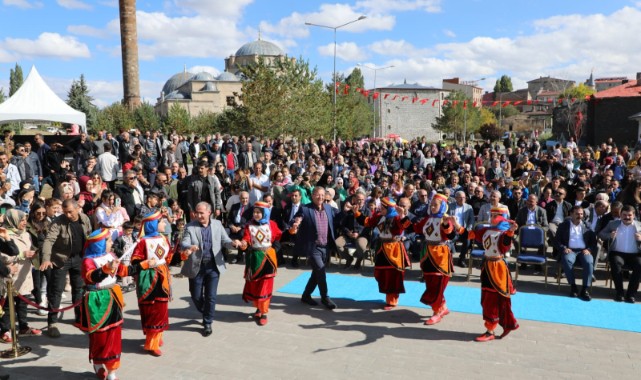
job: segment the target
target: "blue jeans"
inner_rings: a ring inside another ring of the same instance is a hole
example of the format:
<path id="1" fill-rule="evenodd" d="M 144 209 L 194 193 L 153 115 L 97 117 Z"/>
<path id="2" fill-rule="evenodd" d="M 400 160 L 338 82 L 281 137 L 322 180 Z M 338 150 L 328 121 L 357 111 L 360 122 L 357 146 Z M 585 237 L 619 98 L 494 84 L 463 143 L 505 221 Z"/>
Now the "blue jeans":
<path id="1" fill-rule="evenodd" d="M 308 260 L 312 268 L 312 272 L 304 291 L 303 296 L 310 297 L 313 292 L 316 288 L 318 286 L 321 297 L 324 298 L 328 296 L 328 289 L 326 279 L 326 271 L 325 264 L 327 261 L 327 249 L 324 247 L 316 247 L 312 253 L 308 256 Z"/>
<path id="2" fill-rule="evenodd" d="M 202 263 L 199 272 L 195 278 L 189 280 L 189 290 L 193 301 L 198 311 L 203 314 L 203 325 L 209 325 L 212 323 L 216 305 L 217 289 L 220 275 L 213 259 L 207 263 Z"/>
<path id="3" fill-rule="evenodd" d="M 588 287 L 591 285 L 593 269 L 593 256 L 590 254 L 584 254 L 579 251 L 574 251 L 570 253 L 561 253 L 561 263 L 568 282 L 571 285 L 575 285 L 575 277 L 572 269 L 576 261 L 578 260 L 582 267 L 583 274 L 582 278 L 584 287 Z"/>

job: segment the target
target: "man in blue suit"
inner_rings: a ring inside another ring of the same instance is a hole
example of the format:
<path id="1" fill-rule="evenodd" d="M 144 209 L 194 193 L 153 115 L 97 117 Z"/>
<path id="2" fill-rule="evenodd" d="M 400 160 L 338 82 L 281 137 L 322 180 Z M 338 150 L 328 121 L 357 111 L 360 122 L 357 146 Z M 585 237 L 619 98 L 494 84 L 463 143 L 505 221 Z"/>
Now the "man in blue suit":
<path id="1" fill-rule="evenodd" d="M 329 298 L 326 277 L 326 264 L 328 260 L 328 253 L 336 238 L 334 230 L 334 221 L 336 210 L 325 203 L 325 189 L 321 187 L 315 187 L 312 194 L 312 202 L 300 208 L 295 217 L 293 227 L 296 232 L 295 250 L 306 255 L 312 267 L 312 272 L 301 299 L 303 303 L 313 306 L 319 305 L 311 296 L 312 292 L 318 287 L 321 295 L 321 303 L 330 310 L 336 309 L 336 304 Z"/>

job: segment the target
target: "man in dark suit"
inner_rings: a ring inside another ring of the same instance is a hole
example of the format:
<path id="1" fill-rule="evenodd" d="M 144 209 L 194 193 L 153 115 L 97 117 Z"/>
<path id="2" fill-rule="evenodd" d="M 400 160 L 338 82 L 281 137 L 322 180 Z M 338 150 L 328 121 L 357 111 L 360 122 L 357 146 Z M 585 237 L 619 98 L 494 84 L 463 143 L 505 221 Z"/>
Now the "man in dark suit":
<path id="1" fill-rule="evenodd" d="M 315 187 L 312 194 L 312 203 L 299 208 L 293 227 L 297 232 L 295 250 L 306 254 L 312 268 L 312 273 L 302 296 L 301 301 L 311 306 L 319 305 L 311 296 L 317 285 L 321 295 L 321 303 L 330 310 L 336 309 L 336 304 L 329 298 L 326 277 L 326 271 L 325 267 L 328 260 L 328 253 L 336 238 L 334 230 L 334 221 L 336 210 L 324 202 L 325 198 L 325 190 L 321 187 Z"/>
<path id="2" fill-rule="evenodd" d="M 243 190 L 239 195 L 240 202 L 233 205 L 228 214 L 227 227 L 228 225 L 230 231 L 229 236 L 232 240 L 237 239 L 239 240 L 243 238 L 245 226 L 252 219 L 253 211 L 251 204 L 249 202 L 249 193 Z M 239 249 L 237 257 L 231 260 L 232 264 L 243 262 L 243 256 L 244 252 Z"/>
<path id="3" fill-rule="evenodd" d="M 548 236 L 550 245 L 554 246 L 554 237 L 557 231 L 558 227 L 569 215 L 570 210 L 573 206 L 565 200 L 567 193 L 564 188 L 558 187 L 553 194 L 554 200 L 545 206 L 548 224 Z"/>
<path id="4" fill-rule="evenodd" d="M 546 229 L 548 228 L 548 223 L 546 211 L 542 207 L 538 206 L 538 196 L 534 194 L 530 194 L 528 197 L 525 206 L 527 207 L 520 208 L 516 215 L 515 221 L 516 221 L 519 227 L 529 224 L 535 224 L 540 226 Z"/>
<path id="5" fill-rule="evenodd" d="M 573 206 L 570 213 L 570 218 L 563 221 L 559 226 L 554 241 L 555 246 L 559 254 L 559 258 L 568 282 L 571 286 L 571 297 L 577 297 L 578 293 L 572 268 L 577 260 L 581 263 L 583 274 L 582 278 L 583 286 L 580 296 L 585 301 L 590 301 L 591 297 L 589 293 L 589 288 L 591 284 L 594 265 L 594 256 L 597 252 L 597 243 L 596 234 L 583 222 L 584 214 L 584 209 L 580 206 Z"/>
<path id="6" fill-rule="evenodd" d="M 338 214 L 336 223 L 338 236 L 335 242 L 337 250 L 342 258 L 346 260 L 345 269 L 349 269 L 355 257 L 357 260 L 354 269 L 360 269 L 361 264 L 368 246 L 369 241 L 371 238 L 371 229 L 367 229 L 356 220 L 353 209 L 349 206 L 348 210 L 344 209 Z M 359 190 L 352 197 L 350 201 L 351 205 L 367 217 L 371 215 L 365 204 L 366 194 Z M 353 258 L 348 251 L 347 244 L 352 244 L 356 251 Z"/>
<path id="7" fill-rule="evenodd" d="M 291 191 L 289 200 L 286 204 L 279 216 L 277 223 L 279 227 L 283 232 L 280 240 L 281 244 L 281 249 L 278 253 L 278 257 L 279 263 L 284 261 L 283 243 L 290 243 L 294 242 L 296 237 L 289 233 L 288 227 L 294 224 L 294 218 L 302 206 L 301 201 L 301 193 L 300 189 L 295 189 Z M 298 262 L 299 252 L 296 250 L 291 250 L 291 256 L 292 254 L 291 263 L 292 267 L 299 267 Z"/>

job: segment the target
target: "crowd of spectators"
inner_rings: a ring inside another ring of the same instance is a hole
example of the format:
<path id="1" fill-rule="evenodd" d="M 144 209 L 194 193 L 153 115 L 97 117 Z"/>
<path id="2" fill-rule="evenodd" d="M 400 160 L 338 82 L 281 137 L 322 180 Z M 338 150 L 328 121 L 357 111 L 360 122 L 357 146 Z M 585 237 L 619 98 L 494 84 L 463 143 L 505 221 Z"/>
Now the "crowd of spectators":
<path id="1" fill-rule="evenodd" d="M 115 134 L 101 132 L 94 136 L 83 134 L 68 144 L 47 144 L 41 134 L 23 144 L 14 144 L 10 133 L 6 133 L 0 156 L 0 206 L 4 226 L 25 238 L 32 249 L 16 253 L 0 232 L 3 261 L 1 272 L 32 275 L 21 291 L 43 306 L 58 307 L 64 286 L 59 277 L 69 275 L 73 298 L 78 298 L 79 277 L 76 257 L 89 230 L 106 227 L 111 231 L 117 254 L 122 255 L 136 240 L 142 215 L 159 210 L 167 221 L 164 233 L 176 247 L 199 201 L 211 203 L 214 217 L 221 220 L 235 240 L 252 217 L 252 205 L 261 199 L 272 205 L 271 217 L 286 232 L 301 205 L 310 203 L 313 187 L 325 187 L 326 202 L 339 210 L 335 228 L 339 236 L 333 244 L 346 269 L 359 267 L 369 251 L 376 249 L 377 230 L 360 225 L 354 215 L 355 208 L 367 216 L 380 207 L 381 198 L 392 197 L 414 222 L 428 215 L 430 199 L 438 192 L 449 197 L 449 214 L 457 217 L 460 225 L 470 231 L 477 222 L 488 221 L 491 207 L 505 205 L 519 225 L 537 224 L 545 228 L 557 259 L 567 252 L 556 233 L 566 220 L 581 224 L 595 235 L 597 248 L 609 239 L 597 238 L 610 221 L 620 219 L 622 209 L 640 221 L 641 189 L 641 147 L 621 146 L 610 139 L 596 146 L 579 147 L 573 140 L 549 147 L 533 138 L 522 137 L 500 144 L 482 140 L 460 145 L 428 142 L 424 137 L 412 140 L 341 140 L 244 137 L 217 134 L 188 137 L 173 133 L 133 130 Z M 298 253 L 291 250 L 292 237 L 285 232 L 277 246 L 280 265 L 298 266 Z M 402 240 L 414 261 L 420 257 L 421 237 L 409 229 Z M 469 243 L 465 233 L 457 238 L 457 266 L 466 267 Z M 41 331 L 30 328 L 26 320 L 26 304 L 16 300 L 21 333 L 38 335 Z M 0 333 L 5 343 L 11 339 L 5 314 Z M 608 249 L 598 248 L 589 251 L 596 261 L 605 257 Z M 629 262 L 636 273 L 630 279 L 638 284 L 641 262 Z M 243 251 L 226 257 L 230 263 L 243 262 Z M 131 280 L 122 279 L 125 290 L 131 290 Z M 634 303 L 634 291 L 624 298 Z"/>

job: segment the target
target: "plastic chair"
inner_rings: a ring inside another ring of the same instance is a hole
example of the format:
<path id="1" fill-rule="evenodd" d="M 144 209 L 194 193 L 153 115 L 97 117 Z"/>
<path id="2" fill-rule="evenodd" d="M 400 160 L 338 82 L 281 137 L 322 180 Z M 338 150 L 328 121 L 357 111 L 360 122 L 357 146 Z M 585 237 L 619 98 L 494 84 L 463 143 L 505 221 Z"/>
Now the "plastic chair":
<path id="1" fill-rule="evenodd" d="M 548 270 L 546 251 L 546 236 L 545 231 L 541 226 L 532 224 L 523 226 L 519 229 L 518 242 L 519 240 L 519 250 L 516 258 L 515 283 L 518 279 L 519 269 L 519 264 L 541 265 L 543 266 L 545 279 L 545 286 L 547 286 Z"/>
<path id="2" fill-rule="evenodd" d="M 482 261 L 485 253 L 485 250 L 481 243 L 475 240 L 472 241 L 472 242 L 468 260 L 468 268 L 467 281 L 469 282 L 472 272 L 473 260 Z M 474 225 L 473 230 L 475 233 L 480 230 L 484 228 L 489 228 L 491 223 L 485 222 L 479 222 Z"/>

